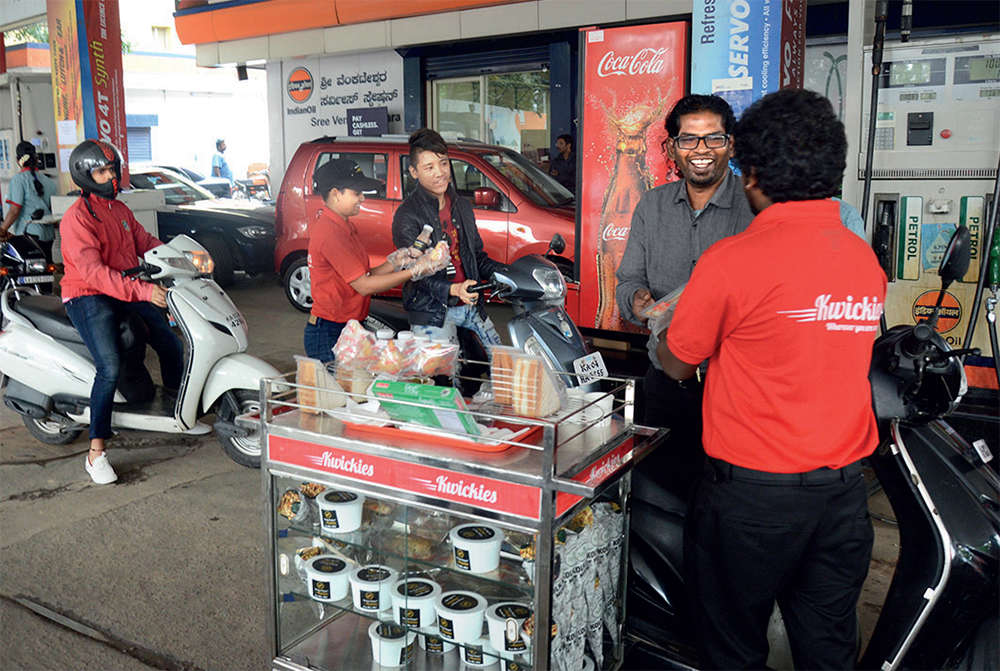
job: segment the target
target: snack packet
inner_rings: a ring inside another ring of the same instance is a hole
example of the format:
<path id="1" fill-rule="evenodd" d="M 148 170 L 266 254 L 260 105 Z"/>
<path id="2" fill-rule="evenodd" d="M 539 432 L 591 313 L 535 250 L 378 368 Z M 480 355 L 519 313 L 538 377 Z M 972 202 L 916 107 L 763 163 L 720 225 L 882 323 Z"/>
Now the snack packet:
<path id="1" fill-rule="evenodd" d="M 459 346 L 445 340 L 435 340 L 421 345 L 414 353 L 410 366 L 411 371 L 420 376 L 431 377 L 440 375 L 452 377 L 456 374 L 459 352 Z"/>
<path id="2" fill-rule="evenodd" d="M 376 355 L 375 343 L 376 339 L 373 333 L 367 330 L 356 320 L 349 320 L 340 335 L 333 349 L 338 367 L 365 367 L 375 362 Z"/>

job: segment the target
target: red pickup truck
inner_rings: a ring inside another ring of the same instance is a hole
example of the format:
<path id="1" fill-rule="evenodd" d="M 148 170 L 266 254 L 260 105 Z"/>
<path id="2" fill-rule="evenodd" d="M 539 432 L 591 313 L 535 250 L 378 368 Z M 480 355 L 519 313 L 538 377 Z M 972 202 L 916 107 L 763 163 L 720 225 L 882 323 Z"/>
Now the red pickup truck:
<path id="1" fill-rule="evenodd" d="M 275 268 L 282 280 L 288 299 L 298 310 L 309 311 L 312 302 L 307 264 L 308 227 L 322 204 L 320 196 L 311 190 L 314 169 L 334 158 L 349 158 L 357 163 L 365 175 L 383 181 L 386 186 L 376 194 L 367 196 L 358 215 L 352 218 L 366 243 L 372 266 L 380 264 L 393 249 L 391 231 L 394 212 L 402 201 L 417 185 L 408 172 L 408 145 L 405 137 L 321 139 L 301 144 L 285 173 L 277 200 L 276 219 Z M 552 237 L 558 232 L 566 241 L 566 249 L 561 257 L 549 257 L 562 268 L 567 277 L 572 275 L 575 232 L 575 202 L 572 194 L 519 153 L 506 148 L 474 142 L 448 143 L 453 183 L 458 193 L 472 201 L 479 230 L 487 253 L 496 260 L 507 263 L 527 254 L 545 252 Z"/>

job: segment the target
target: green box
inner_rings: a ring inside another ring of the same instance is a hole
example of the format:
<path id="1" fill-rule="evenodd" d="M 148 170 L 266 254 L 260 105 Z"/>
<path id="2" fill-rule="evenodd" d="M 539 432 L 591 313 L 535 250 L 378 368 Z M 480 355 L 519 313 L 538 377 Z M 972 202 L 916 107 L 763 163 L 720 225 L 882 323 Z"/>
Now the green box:
<path id="1" fill-rule="evenodd" d="M 466 411 L 464 399 L 456 388 L 397 381 L 377 380 L 374 384 L 372 392 L 379 400 L 382 408 L 395 420 L 416 423 L 427 426 L 476 436 L 480 435 L 480 428 Z M 394 400 L 418 404 L 412 405 L 390 402 Z"/>

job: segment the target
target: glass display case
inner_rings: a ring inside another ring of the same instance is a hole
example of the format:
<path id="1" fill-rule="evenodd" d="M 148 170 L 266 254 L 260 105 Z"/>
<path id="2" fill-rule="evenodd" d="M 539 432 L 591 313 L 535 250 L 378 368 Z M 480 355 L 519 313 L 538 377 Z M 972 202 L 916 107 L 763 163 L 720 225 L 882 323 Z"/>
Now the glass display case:
<path id="1" fill-rule="evenodd" d="M 458 423 L 429 432 L 426 426 L 398 421 L 386 426 L 372 425 L 355 404 L 320 411 L 322 395 L 304 395 L 292 375 L 263 382 L 261 415 L 266 443 L 263 468 L 273 611 L 270 621 L 272 668 L 286 670 L 321 669 L 327 671 L 401 667 L 421 669 L 611 669 L 621 667 L 624 582 L 631 466 L 661 441 L 665 433 L 632 423 L 633 383 L 625 380 L 602 380 L 601 391 L 565 404 L 559 414 L 542 419 L 511 416 L 493 404 L 471 404 L 459 411 L 485 426 L 505 427 L 497 438 L 470 440 Z"/>

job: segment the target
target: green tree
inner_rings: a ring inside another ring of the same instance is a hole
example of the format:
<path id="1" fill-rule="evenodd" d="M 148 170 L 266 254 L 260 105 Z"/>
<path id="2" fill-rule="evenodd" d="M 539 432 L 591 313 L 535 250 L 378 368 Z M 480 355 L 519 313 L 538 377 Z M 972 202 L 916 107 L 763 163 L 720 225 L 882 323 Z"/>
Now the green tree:
<path id="1" fill-rule="evenodd" d="M 39 22 L 4 32 L 4 42 L 6 46 L 10 46 L 29 42 L 42 43 L 49 43 L 49 34 L 47 22 Z"/>

